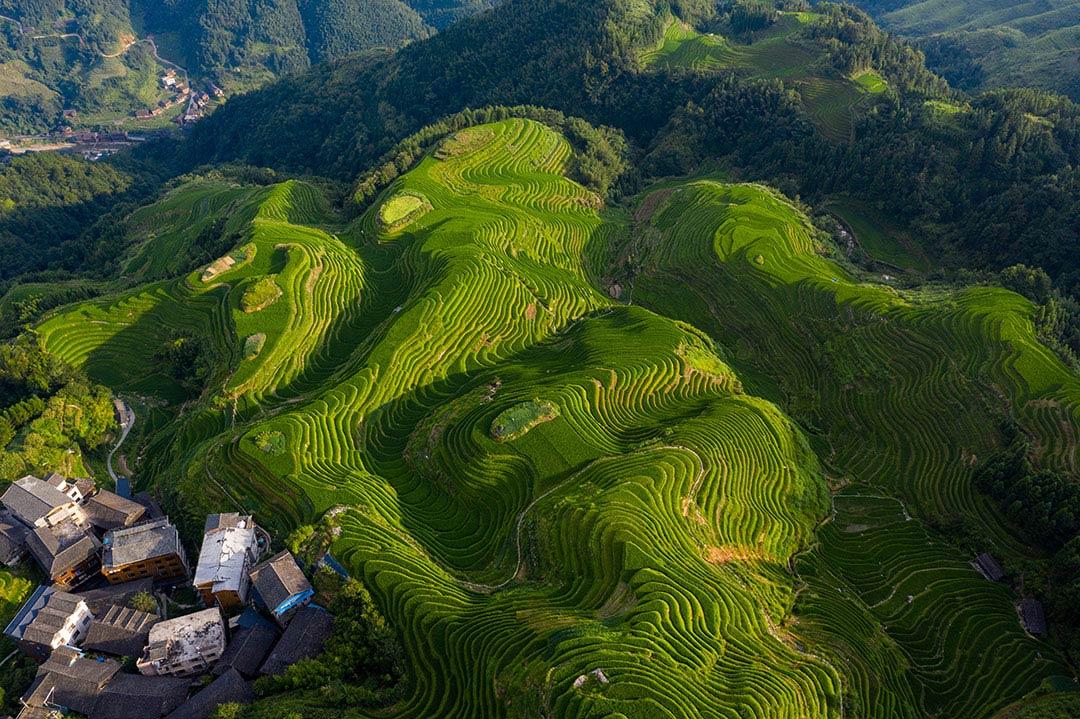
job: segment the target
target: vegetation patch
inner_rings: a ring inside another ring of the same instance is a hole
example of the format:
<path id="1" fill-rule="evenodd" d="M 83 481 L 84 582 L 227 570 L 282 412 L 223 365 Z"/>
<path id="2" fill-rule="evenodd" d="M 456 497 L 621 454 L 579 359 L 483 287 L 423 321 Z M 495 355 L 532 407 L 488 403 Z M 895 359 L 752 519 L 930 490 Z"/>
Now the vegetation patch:
<path id="1" fill-rule="evenodd" d="M 491 437 L 497 441 L 502 442 L 512 441 L 524 435 L 532 429 L 540 424 L 554 420 L 559 414 L 558 406 L 549 401 L 535 399 L 520 403 L 502 412 L 494 420 L 491 427 Z"/>
<path id="2" fill-rule="evenodd" d="M 266 338 L 265 333 L 256 333 L 248 336 L 245 340 L 243 354 L 245 360 L 250 360 L 256 358 L 261 352 L 265 344 Z"/>
<path id="3" fill-rule="evenodd" d="M 430 211 L 432 207 L 425 197 L 421 195 L 407 192 L 403 192 L 393 196 L 383 203 L 378 212 L 379 223 L 385 230 L 395 230 L 404 227 Z"/>
<path id="4" fill-rule="evenodd" d="M 852 81 L 864 91 L 873 94 L 879 94 L 885 92 L 888 88 L 888 83 L 876 70 L 870 69 L 860 71 L 851 77 Z"/>
<path id="5" fill-rule="evenodd" d="M 488 143 L 494 138 L 494 134 L 490 128 L 482 126 L 476 126 L 463 129 L 445 138 L 439 146 L 435 153 L 436 158 L 443 160 L 461 156 L 473 151 Z"/>
<path id="6" fill-rule="evenodd" d="M 274 303 L 282 294 L 282 290 L 275 280 L 273 276 L 266 276 L 249 285 L 245 289 L 241 299 L 241 307 L 244 312 L 250 314 L 264 309 Z"/>
<path id="7" fill-rule="evenodd" d="M 284 454 L 286 450 L 286 440 L 284 434 L 279 431 L 274 430 L 270 431 L 264 431 L 255 435 L 254 442 L 257 448 L 264 453 L 277 456 Z"/>

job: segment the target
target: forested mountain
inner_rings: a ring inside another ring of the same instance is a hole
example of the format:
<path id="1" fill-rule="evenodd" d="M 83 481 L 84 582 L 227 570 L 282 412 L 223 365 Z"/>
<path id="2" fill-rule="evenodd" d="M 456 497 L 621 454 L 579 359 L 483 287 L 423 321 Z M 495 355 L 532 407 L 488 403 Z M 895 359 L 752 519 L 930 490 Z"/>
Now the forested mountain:
<path id="1" fill-rule="evenodd" d="M 1019 261 L 1042 266 L 1072 290 L 1080 290 L 1080 246 L 1070 240 L 1080 215 L 1076 170 L 1080 163 L 1080 109 L 1071 102 L 1036 92 L 1008 90 L 962 99 L 924 69 L 919 55 L 885 36 L 859 12 L 826 5 L 828 21 L 799 31 L 799 46 L 814 48 L 829 70 L 848 75 L 869 67 L 880 71 L 892 89 L 857 111 L 848 137 L 825 137 L 793 92 L 808 91 L 784 77 L 758 77 L 743 71 L 655 73 L 642 68 L 639 48 L 661 41 L 663 18 L 639 13 L 631 2 L 580 3 L 515 1 L 383 60 L 344 60 L 238 100 L 196 131 L 191 144 L 200 161 L 241 160 L 255 164 L 350 177 L 385 150 L 391 140 L 462 107 L 523 103 L 546 105 L 622 128 L 644 149 L 656 148 L 654 172 L 686 172 L 706 157 L 725 156 L 751 177 L 778 180 L 805 198 L 821 198 L 827 193 L 854 192 L 914 225 L 943 253 L 956 252 L 970 264 L 1003 267 Z M 682 10 L 690 21 L 722 22 L 705 2 Z"/>
<path id="2" fill-rule="evenodd" d="M 96 110 L 111 109 L 122 115 L 157 103 L 158 75 L 166 68 L 153 53 L 186 70 L 194 81 L 218 83 L 230 92 L 251 89 L 279 75 L 302 70 L 314 63 L 373 48 L 393 48 L 430 34 L 489 5 L 489 0 L 365 0 L 361 3 L 342 0 L 19 0 L 1 0 L 0 5 L 0 96 L 0 132 L 39 132 L 56 126 L 65 107 L 84 113 L 82 124 L 92 123 Z M 155 45 L 129 44 L 136 38 L 153 38 Z"/>
<path id="3" fill-rule="evenodd" d="M 856 4 L 871 12 L 884 27 L 898 34 L 915 39 L 927 55 L 928 64 L 957 87 L 972 91 L 1008 86 L 1027 86 L 1064 94 L 1080 101 L 1080 1 L 1069 0 L 856 0 Z"/>
<path id="4" fill-rule="evenodd" d="M 302 69 L 354 45 L 330 26 L 378 4 L 178 0 L 154 6 L 152 23 L 174 25 L 211 12 L 218 22 L 192 31 L 188 62 L 236 74 L 233 62 L 281 73 L 269 86 L 233 97 L 185 137 L 160 139 L 96 164 L 68 157 L 13 158 L 0 176 L 0 338 L 0 463 L 0 482 L 78 461 L 100 476 L 106 424 L 96 421 L 109 390 L 126 399 L 141 419 L 126 454 L 137 488 L 152 493 L 194 548 L 209 512 L 244 511 L 301 560 L 334 624 L 321 652 L 247 684 L 216 719 L 287 719 L 330 716 L 417 718 L 1001 719 L 1080 712 L 1080 245 L 1080 106 L 1032 88 L 967 93 L 928 69 L 923 54 L 853 6 L 797 0 L 509 0 L 394 50 L 352 54 Z M 380 22 L 430 29 L 475 6 L 410 3 L 408 12 L 381 7 Z M 25 676 L 0 670 L 0 711 L 16 711 Z M 11 572 L 0 570 L 12 612 L 19 600 Z"/>

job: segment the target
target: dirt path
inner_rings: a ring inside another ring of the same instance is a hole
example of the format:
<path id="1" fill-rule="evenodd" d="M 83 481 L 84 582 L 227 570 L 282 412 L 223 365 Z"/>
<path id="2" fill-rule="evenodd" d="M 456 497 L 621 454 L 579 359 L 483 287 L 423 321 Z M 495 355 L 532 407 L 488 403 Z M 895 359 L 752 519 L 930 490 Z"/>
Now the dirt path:
<path id="1" fill-rule="evenodd" d="M 119 440 L 109 453 L 107 457 L 107 470 L 114 483 L 114 488 L 118 489 L 119 478 L 113 467 L 113 457 L 119 449 L 126 439 L 136 419 L 135 414 L 127 404 L 122 403 L 121 420 L 121 434 Z"/>
<path id="2" fill-rule="evenodd" d="M 20 21 L 10 17 L 4 15 L 0 15 L 0 20 L 9 22 L 15 25 L 18 29 L 20 35 L 27 33 L 28 28 L 22 25 Z"/>

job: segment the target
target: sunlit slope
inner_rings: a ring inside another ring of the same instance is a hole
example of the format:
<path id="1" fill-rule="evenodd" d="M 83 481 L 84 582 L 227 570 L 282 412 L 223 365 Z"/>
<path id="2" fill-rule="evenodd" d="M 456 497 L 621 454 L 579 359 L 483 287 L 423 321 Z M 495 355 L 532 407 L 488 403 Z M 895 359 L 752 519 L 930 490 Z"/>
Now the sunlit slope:
<path id="1" fill-rule="evenodd" d="M 242 324 L 276 308 L 318 304 L 301 296 L 312 273 L 303 265 L 293 280 L 288 267 L 319 249 L 342 253 L 341 269 L 327 262 L 314 287 L 339 275 L 356 281 L 356 315 L 368 317 L 367 330 L 313 389 L 282 400 L 279 364 L 266 360 L 271 340 L 254 360 L 233 359 L 235 374 L 174 435 L 168 451 L 184 468 L 178 475 L 159 466 L 159 477 L 177 480 L 194 496 L 236 495 L 278 527 L 338 504 L 352 505 L 334 552 L 377 591 L 408 650 L 414 684 L 396 716 L 533 716 L 550 709 L 560 716 L 657 715 L 724 717 L 742 713 L 783 717 L 838 716 L 842 679 L 830 664 L 799 650 L 783 625 L 794 598 L 787 560 L 808 541 L 828 506 L 820 467 L 801 434 L 772 404 L 748 395 L 700 332 L 639 309 L 616 307 L 594 288 L 593 274 L 613 234 L 626 229 L 619 216 L 601 217 L 597 198 L 562 175 L 571 150 L 563 138 L 533 122 L 509 121 L 460 133 L 404 177 L 341 240 L 304 224 L 302 185 L 269 189 L 248 232 L 257 250 L 205 284 L 197 274 L 182 281 L 185 291 L 225 297 L 220 343 L 236 348 L 255 327 Z M 268 369 L 261 394 L 241 394 L 264 409 L 265 419 L 233 428 L 211 417 L 220 398 L 233 398 L 246 361 Z M 555 404 L 558 416 L 505 443 L 492 439 L 491 424 L 505 411 L 537 398 Z M 246 283 L 273 274 L 284 292 L 271 305 L 245 316 L 237 306 Z M 55 317 L 41 329 L 50 347 L 95 371 L 70 345 L 64 317 L 108 309 L 96 303 Z M 280 455 L 262 452 L 254 438 L 279 431 L 288 449 Z M 403 193 L 420 198 L 404 215 L 380 211 Z M 327 329 L 308 353 L 317 359 L 335 340 Z M 602 669 L 611 684 L 573 682 L 594 669 Z M 287 324 L 260 325 L 287 337 Z"/>
<path id="2" fill-rule="evenodd" d="M 836 485 L 855 481 L 870 486 L 869 494 L 901 496 L 915 517 L 910 527 L 878 534 L 827 529 L 825 535 L 844 542 L 825 541 L 806 566 L 812 591 L 806 600 L 808 633 L 850 661 L 860 704 L 890 716 L 950 715 L 983 716 L 1036 687 L 1042 678 L 1062 671 L 1046 647 L 1023 637 L 1006 593 L 988 584 L 945 544 L 929 548 L 918 518 L 975 517 L 997 535 L 995 552 L 1020 552 L 991 507 L 976 495 L 970 481 L 973 466 L 993 448 L 999 421 L 1008 410 L 1033 434 L 1044 438 L 1043 457 L 1050 465 L 1073 466 L 1078 448 L 1069 428 L 1076 425 L 1078 382 L 1034 336 L 1031 305 L 1013 293 L 987 288 L 904 295 L 886 287 L 860 283 L 839 265 L 823 258 L 813 228 L 787 201 L 760 187 L 701 182 L 670 185 L 644 197 L 634 235 L 644 269 L 632 286 L 634 301 L 695 323 L 728 348 L 749 385 L 779 402 L 814 432 L 811 440 Z M 841 519 L 850 507 L 837 501 L 835 521 L 859 526 L 858 519 Z M 896 513 L 898 500 L 884 498 L 882 508 Z"/>
<path id="3" fill-rule="evenodd" d="M 887 83 L 872 69 L 853 78 L 843 77 L 822 57 L 798 42 L 793 36 L 806 25 L 818 22 L 822 16 L 814 13 L 784 13 L 773 26 L 759 33 L 748 43 L 737 41 L 720 34 L 701 33 L 675 18 L 670 21 L 659 44 L 641 54 L 640 61 L 647 70 L 665 72 L 687 70 L 702 72 L 734 71 L 752 78 L 782 79 L 798 92 L 809 115 L 827 136 L 841 140 L 850 134 L 853 114 L 859 104 L 887 89 Z"/>
<path id="4" fill-rule="evenodd" d="M 192 275 L 61 310 L 38 327 L 49 348 L 119 390 L 183 400 L 181 389 L 163 374 L 154 350 L 180 329 L 200 336 L 214 368 L 206 390 L 151 439 L 139 478 L 176 493 L 198 527 L 205 511 L 240 505 L 278 536 L 336 506 L 347 506 L 333 554 L 369 585 L 402 638 L 412 675 L 403 699 L 381 715 L 408 717 L 848 717 L 860 706 L 865 716 L 988 716 L 1062 670 L 1052 649 L 1021 633 L 1006 590 L 983 580 L 953 548 L 932 538 L 923 520 L 956 516 L 986 523 L 1001 555 L 1025 552 L 970 486 L 971 469 L 995 446 L 997 421 L 1009 410 L 1034 437 L 1048 466 L 1074 467 L 1077 382 L 1033 336 L 1030 303 L 992 288 L 910 294 L 868 283 L 824 257 L 829 245 L 789 201 L 761 186 L 678 180 L 645 193 L 631 215 L 611 208 L 566 176 L 573 156 L 566 139 L 534 121 L 509 120 L 457 132 L 392 184 L 358 219 L 346 224 L 312 184 L 293 182 L 218 195 L 238 244 L 227 254 Z M 338 712 L 314 692 L 267 699 L 276 709 Z M 161 231 L 139 253 L 171 252 L 176 235 Z M 615 279 L 632 307 L 596 289 Z M 842 490 L 830 507 L 826 484 Z"/>

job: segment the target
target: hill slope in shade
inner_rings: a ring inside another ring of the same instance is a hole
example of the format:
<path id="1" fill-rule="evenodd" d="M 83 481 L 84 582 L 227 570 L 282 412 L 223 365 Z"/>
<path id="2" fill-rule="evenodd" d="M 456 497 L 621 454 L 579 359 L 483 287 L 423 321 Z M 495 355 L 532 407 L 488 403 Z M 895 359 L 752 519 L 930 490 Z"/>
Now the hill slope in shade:
<path id="1" fill-rule="evenodd" d="M 347 506 L 332 552 L 371 589 L 404 643 L 411 678 L 393 716 L 845 717 L 989 716 L 1067 670 L 1054 647 L 1021 632 L 1008 588 L 982 580 L 965 554 L 927 529 L 940 516 L 959 516 L 985 527 L 990 547 L 1009 563 L 1031 556 L 991 505 L 970 487 L 975 461 L 998 446 L 997 422 L 1008 411 L 1038 443 L 1045 467 L 1075 468 L 1080 448 L 1066 429 L 1080 414 L 1080 382 L 1035 338 L 1032 304 L 1017 295 L 988 287 L 899 292 L 828 259 L 829 243 L 783 195 L 759 185 L 680 179 L 648 189 L 626 208 L 605 208 L 599 197 L 566 177 L 576 151 L 562 135 L 536 122 L 512 119 L 460 130 L 390 184 L 358 219 L 345 223 L 315 186 L 296 181 L 243 190 L 195 181 L 137 219 L 150 230 L 128 266 L 165 273 L 170 258 L 197 241 L 179 222 L 197 207 L 199 222 L 221 221 L 237 239 L 214 268 L 59 309 L 36 329 L 50 350 L 116 390 L 153 397 L 167 421 L 151 438 L 139 476 L 169 493 L 193 528 L 209 508 L 240 501 L 278 536 L 338 505 Z M 157 350 L 180 332 L 198 337 L 209 375 L 193 400 Z M 315 688 L 264 698 L 250 716 L 340 710 Z M 558 407 L 551 418 L 501 442 L 492 438 L 493 422 L 528 403 Z M 283 290 L 273 303 L 249 313 L 240 306 L 246 289 L 269 278 Z M 423 211 L 383 212 L 408 198 L 424 198 Z"/>
<path id="2" fill-rule="evenodd" d="M 920 40 L 926 50 L 931 67 L 940 72 L 956 86 L 969 90 L 1008 86 L 1030 86 L 1065 94 L 1080 100 L 1080 3 L 1075 0 L 1030 0 L 1018 2 L 1005 0 L 856 0 L 856 4 L 869 10 L 888 30 Z"/>

